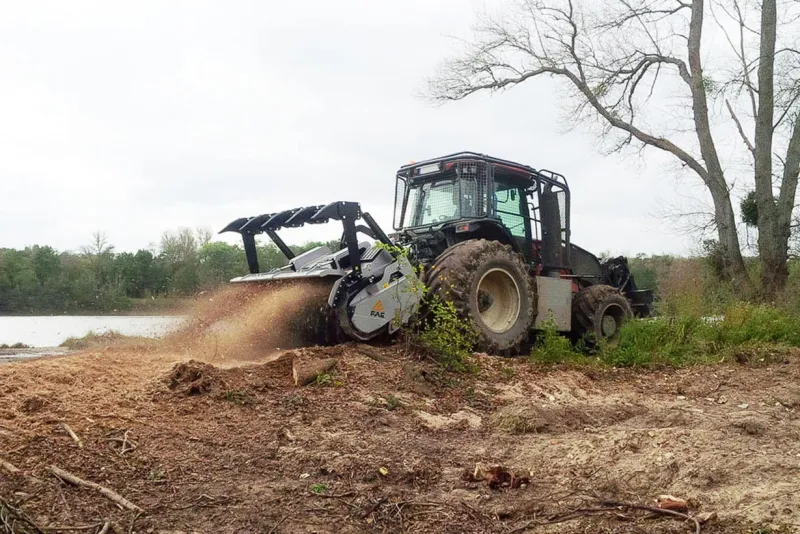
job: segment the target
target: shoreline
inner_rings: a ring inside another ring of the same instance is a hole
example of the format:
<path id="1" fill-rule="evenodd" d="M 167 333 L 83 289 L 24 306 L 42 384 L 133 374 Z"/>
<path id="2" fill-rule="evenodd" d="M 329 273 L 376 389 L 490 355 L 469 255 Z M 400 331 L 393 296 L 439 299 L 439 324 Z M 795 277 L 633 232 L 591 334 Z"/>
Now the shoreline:
<path id="1" fill-rule="evenodd" d="M 19 311 L 5 313 L 0 311 L 0 317 L 63 317 L 67 316 L 82 317 L 103 317 L 114 316 L 137 317 L 158 317 L 163 316 L 168 317 L 185 315 L 188 311 L 196 297 L 170 297 L 157 299 L 133 299 L 130 308 L 114 310 L 70 310 L 58 312 L 43 310 Z"/>
<path id="2" fill-rule="evenodd" d="M 30 360 L 44 357 L 61 356 L 70 354 L 76 352 L 65 347 L 30 347 L 15 349 L 0 349 L 0 364 L 8 363 L 25 360 Z"/>

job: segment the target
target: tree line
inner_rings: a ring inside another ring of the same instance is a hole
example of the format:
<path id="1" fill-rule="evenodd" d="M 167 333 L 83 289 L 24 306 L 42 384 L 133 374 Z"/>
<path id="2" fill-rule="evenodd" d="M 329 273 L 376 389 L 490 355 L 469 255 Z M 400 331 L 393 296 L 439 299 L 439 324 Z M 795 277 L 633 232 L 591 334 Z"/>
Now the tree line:
<path id="1" fill-rule="evenodd" d="M 111 312 L 131 309 L 138 299 L 190 296 L 226 283 L 233 277 L 247 273 L 247 264 L 242 246 L 211 241 L 211 233 L 206 230 L 183 229 L 163 234 L 158 246 L 133 252 L 117 252 L 102 233 L 95 234 L 90 244 L 76 252 L 58 251 L 51 247 L 35 245 L 21 250 L 5 248 L 0 249 L 0 314 Z M 258 246 L 259 263 L 262 271 L 286 265 L 287 259 L 272 243 Z M 310 242 L 304 245 L 290 247 L 297 253 L 325 244 L 335 248 L 339 243 Z"/>

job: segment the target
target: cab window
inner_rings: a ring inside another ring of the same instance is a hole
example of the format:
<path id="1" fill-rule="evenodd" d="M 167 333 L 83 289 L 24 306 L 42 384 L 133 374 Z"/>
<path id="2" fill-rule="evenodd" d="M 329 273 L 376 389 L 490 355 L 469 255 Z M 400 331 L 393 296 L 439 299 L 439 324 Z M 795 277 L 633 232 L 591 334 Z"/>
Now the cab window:
<path id="1" fill-rule="evenodd" d="M 526 238 L 526 200 L 518 188 L 508 184 L 496 184 L 494 196 L 495 212 L 505 226 L 514 237 Z"/>

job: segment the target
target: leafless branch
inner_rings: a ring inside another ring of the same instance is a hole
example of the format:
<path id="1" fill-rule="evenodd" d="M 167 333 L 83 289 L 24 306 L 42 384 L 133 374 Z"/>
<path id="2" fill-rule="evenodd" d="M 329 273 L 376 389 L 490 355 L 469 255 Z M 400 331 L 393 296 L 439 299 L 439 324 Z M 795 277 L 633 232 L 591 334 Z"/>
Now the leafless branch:
<path id="1" fill-rule="evenodd" d="M 730 114 L 736 125 L 740 135 L 746 146 L 752 155 L 755 156 L 755 150 L 751 142 L 744 131 L 744 130 L 740 121 L 736 115 L 731 105 L 729 100 L 726 99 L 725 103 Z"/>

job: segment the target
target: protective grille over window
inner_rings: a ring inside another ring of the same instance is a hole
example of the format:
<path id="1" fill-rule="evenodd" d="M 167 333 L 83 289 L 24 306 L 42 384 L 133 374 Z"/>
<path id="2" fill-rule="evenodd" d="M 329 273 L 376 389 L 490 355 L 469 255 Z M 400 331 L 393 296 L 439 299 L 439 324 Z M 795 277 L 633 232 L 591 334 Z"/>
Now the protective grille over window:
<path id="1" fill-rule="evenodd" d="M 485 162 L 468 160 L 451 163 L 442 167 L 441 171 L 421 176 L 415 175 L 415 170 L 410 171 L 415 178 L 406 180 L 402 175 L 398 176 L 394 220 L 395 229 L 432 225 L 464 218 L 486 217 L 489 194 L 489 165 Z"/>
<path id="2" fill-rule="evenodd" d="M 444 179 L 415 184 L 410 187 L 408 201 L 403 223 L 403 227 L 409 227 L 436 224 L 460 218 L 459 205 L 460 190 L 454 178 Z"/>
<path id="3" fill-rule="evenodd" d="M 488 163 L 480 161 L 463 161 L 458 163 L 458 171 L 461 182 L 461 213 L 462 217 L 481 217 L 486 216 L 487 199 L 488 189 Z"/>

